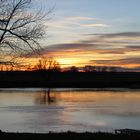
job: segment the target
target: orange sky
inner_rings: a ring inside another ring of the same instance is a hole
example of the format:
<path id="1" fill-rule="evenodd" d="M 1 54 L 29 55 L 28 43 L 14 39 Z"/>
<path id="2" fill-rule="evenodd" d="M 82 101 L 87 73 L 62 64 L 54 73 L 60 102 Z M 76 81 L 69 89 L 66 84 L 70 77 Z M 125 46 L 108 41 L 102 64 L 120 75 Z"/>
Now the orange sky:
<path id="1" fill-rule="evenodd" d="M 52 13 L 50 16 L 52 20 L 48 20 L 43 23 L 46 30 L 47 35 L 41 40 L 41 45 L 43 49 L 41 51 L 41 56 L 52 57 L 60 63 L 61 67 L 78 66 L 92 65 L 95 66 L 109 66 L 132 67 L 140 67 L 140 19 L 139 15 L 140 11 L 139 4 L 140 6 L 140 1 L 138 0 L 103 0 L 64 0 L 55 0 L 56 9 Z M 23 64 L 28 65 L 34 65 L 39 61 L 31 54 L 27 54 L 23 60 Z M 36 2 L 35 6 L 36 8 L 42 4 L 47 10 L 48 6 L 51 6 L 55 3 L 51 0 L 47 2 L 43 0 L 38 1 L 34 1 Z"/>
<path id="2" fill-rule="evenodd" d="M 71 43 L 66 43 L 50 45 L 46 47 L 44 47 L 41 51 L 41 55 L 44 56 L 48 57 L 52 57 L 58 61 L 60 63 L 61 67 L 66 67 L 75 65 L 76 66 L 94 65 L 101 66 L 111 66 L 132 67 L 139 67 L 140 65 L 140 33 L 138 32 L 125 32 L 123 33 L 105 34 L 101 34 L 83 35 L 83 38 L 79 40 L 75 41 Z M 31 59 L 32 55 L 30 55 Z M 35 63 L 35 59 L 33 63 Z"/>

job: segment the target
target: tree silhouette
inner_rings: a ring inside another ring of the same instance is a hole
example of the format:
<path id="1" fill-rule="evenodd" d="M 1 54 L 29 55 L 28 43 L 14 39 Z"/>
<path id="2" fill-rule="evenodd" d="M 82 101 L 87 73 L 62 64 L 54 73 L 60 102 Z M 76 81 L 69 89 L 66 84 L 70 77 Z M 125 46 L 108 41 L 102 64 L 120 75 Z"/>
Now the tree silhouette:
<path id="1" fill-rule="evenodd" d="M 0 56 L 1 56 L 0 60 L 1 62 L 6 61 L 12 61 L 11 57 L 13 58 L 21 56 L 26 53 L 32 51 L 36 53 L 37 53 L 40 47 L 40 45 L 39 41 L 45 34 L 43 23 L 43 22 L 45 18 L 51 11 L 50 9 L 47 13 L 43 13 L 40 9 L 36 13 L 36 10 L 31 10 L 32 8 L 32 4 L 33 0 L 0 0 Z"/>
<path id="2" fill-rule="evenodd" d="M 79 70 L 77 69 L 79 68 L 75 66 L 71 66 L 69 72 L 78 72 Z"/>
<path id="3" fill-rule="evenodd" d="M 57 61 L 52 58 L 45 57 L 41 57 L 43 58 L 39 59 L 38 63 L 35 65 L 34 69 L 37 70 L 46 70 L 54 72 L 60 72 L 61 70 L 60 65 Z"/>

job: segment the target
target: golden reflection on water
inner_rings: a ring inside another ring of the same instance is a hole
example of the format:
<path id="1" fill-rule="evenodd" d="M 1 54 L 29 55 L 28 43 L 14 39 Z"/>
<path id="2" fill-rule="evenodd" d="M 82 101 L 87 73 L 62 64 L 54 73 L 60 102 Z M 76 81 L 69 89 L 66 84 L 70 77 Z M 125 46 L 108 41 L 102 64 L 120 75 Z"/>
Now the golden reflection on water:
<path id="1" fill-rule="evenodd" d="M 47 89 L 45 89 L 41 91 L 36 95 L 35 102 L 37 104 L 44 104 L 53 105 L 54 104 L 55 106 L 55 103 L 57 99 L 56 100 L 56 95 L 53 91 L 52 93 L 50 89 L 45 90 Z"/>
<path id="2" fill-rule="evenodd" d="M 53 90 L 51 89 L 49 95 L 47 89 L 42 89 L 44 90 L 40 90 L 36 91 L 37 90 L 31 91 L 0 91 L 0 106 L 3 105 L 26 104 L 40 104 L 57 105 L 65 103 L 70 103 L 70 102 L 74 104 L 79 103 L 84 105 L 84 103 L 93 103 L 94 106 L 96 102 L 96 105 L 122 106 L 128 106 L 128 108 L 131 107 L 129 108 L 140 106 L 140 91 L 96 91 L 74 91 L 69 90 L 65 91 L 57 90 Z"/>
<path id="3" fill-rule="evenodd" d="M 72 108 L 91 109 L 96 109 L 96 114 L 102 115 L 127 116 L 136 116 L 134 117 L 140 116 L 140 91 L 121 91 L 117 92 L 109 91 L 51 91 L 49 94 L 49 96 L 47 95 L 48 93 L 43 91 L 44 92 L 41 92 L 36 95 L 35 102 L 37 104 L 44 104 L 58 106 L 64 105 Z M 98 124 L 102 124 L 104 123 L 100 123 Z"/>
<path id="4" fill-rule="evenodd" d="M 51 90 L 45 89 L 40 89 L 26 90 L 0 90 L 0 127 L 6 130 L 12 131 L 23 130 L 31 131 L 37 129 L 37 132 L 45 132 L 51 130 L 60 130 L 60 128 L 63 130 L 67 130 L 71 129 L 77 131 L 82 129 L 87 130 L 92 130 L 97 127 L 122 128 L 131 128 L 140 129 L 140 121 L 139 123 L 140 115 L 140 91 L 133 90 L 107 91 L 99 91 L 91 90 L 87 91 L 84 89 L 77 90 L 73 89 L 49 89 Z"/>
<path id="5" fill-rule="evenodd" d="M 118 101 L 119 105 L 121 103 L 136 103 L 134 104 L 138 103 L 139 105 L 140 97 L 140 91 L 121 91 L 117 92 L 107 91 L 55 91 L 51 90 L 48 97 L 48 91 L 46 90 L 42 90 L 36 94 L 36 99 L 37 103 L 42 103 L 46 104 L 48 102 L 64 101 L 71 102 L 95 102 L 111 104 L 112 103 L 117 103 Z"/>

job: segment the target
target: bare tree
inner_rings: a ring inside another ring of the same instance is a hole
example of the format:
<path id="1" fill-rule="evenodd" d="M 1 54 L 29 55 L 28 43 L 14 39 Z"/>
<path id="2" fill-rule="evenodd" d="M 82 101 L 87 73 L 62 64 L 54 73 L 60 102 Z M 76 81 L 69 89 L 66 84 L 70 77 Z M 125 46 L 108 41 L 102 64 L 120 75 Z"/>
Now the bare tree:
<path id="1" fill-rule="evenodd" d="M 40 9 L 37 13 L 36 10 L 31 10 L 33 0 L 0 0 L 0 54 L 1 58 L 0 59 L 1 63 L 5 59 L 9 61 L 9 58 L 14 57 L 14 58 L 18 56 L 18 57 L 30 51 L 38 52 L 40 46 L 39 41 L 45 34 L 45 32 L 43 26 L 43 21 L 47 15 L 51 12 L 51 10 L 46 13 L 42 13 L 42 12 Z"/>
<path id="2" fill-rule="evenodd" d="M 41 57 L 43 58 L 39 59 L 38 63 L 35 65 L 34 69 L 37 70 L 46 70 L 50 71 L 57 72 L 61 71 L 60 65 L 57 61 L 50 57 L 49 58 L 47 57 Z"/>

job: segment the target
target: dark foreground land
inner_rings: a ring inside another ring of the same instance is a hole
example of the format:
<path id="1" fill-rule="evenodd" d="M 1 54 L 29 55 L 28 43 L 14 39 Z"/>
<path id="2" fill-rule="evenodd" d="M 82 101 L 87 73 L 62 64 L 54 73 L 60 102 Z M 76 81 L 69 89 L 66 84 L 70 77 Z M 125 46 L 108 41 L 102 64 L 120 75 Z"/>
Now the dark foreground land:
<path id="1" fill-rule="evenodd" d="M 21 140 L 21 139 L 25 140 L 29 139 L 32 140 L 30 139 L 37 140 L 35 139 L 42 140 L 48 140 L 46 139 L 51 140 L 140 140 L 140 136 L 139 134 L 135 135 L 118 134 L 106 133 L 87 133 L 89 132 L 81 133 L 68 132 L 66 133 L 55 133 L 43 134 L 39 134 L 23 133 L 3 133 L 3 131 L 0 135 L 0 140 L 6 140 L 4 139 L 15 140 Z"/>
<path id="2" fill-rule="evenodd" d="M 18 71 L 14 72 L 10 71 L 12 72 L 0 72 L 0 88 L 14 88 L 33 87 L 41 87 L 60 88 L 107 88 L 140 88 L 140 73 L 136 72 L 96 72 L 90 73 L 70 72 L 56 72 L 36 71 Z"/>

